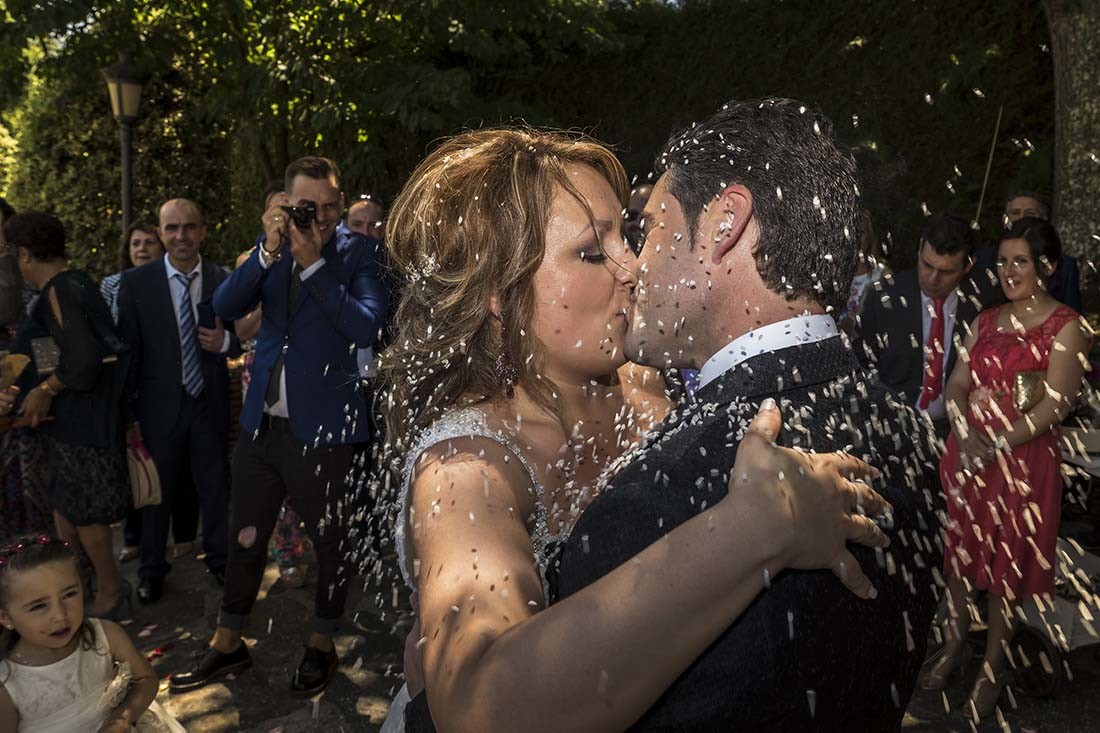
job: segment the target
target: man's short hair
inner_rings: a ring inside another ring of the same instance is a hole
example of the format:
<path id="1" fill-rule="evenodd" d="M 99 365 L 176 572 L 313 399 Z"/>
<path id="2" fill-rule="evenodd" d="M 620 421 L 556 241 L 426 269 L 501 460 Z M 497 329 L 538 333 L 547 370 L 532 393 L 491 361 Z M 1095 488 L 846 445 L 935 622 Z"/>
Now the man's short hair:
<path id="1" fill-rule="evenodd" d="M 5 237 L 10 248 L 20 247 L 26 249 L 35 260 L 44 261 L 65 257 L 66 251 L 66 235 L 64 227 L 60 220 L 52 214 L 34 210 L 30 210 L 15 215 L 9 220 L 5 220 L 3 227 Z"/>
<path id="2" fill-rule="evenodd" d="M 1045 197 L 1032 191 L 1016 191 L 1011 193 L 1003 200 L 1002 210 L 1007 211 L 1008 206 L 1015 198 L 1026 197 L 1034 200 L 1039 204 L 1041 219 L 1050 220 L 1050 207 Z"/>
<path id="3" fill-rule="evenodd" d="M 753 254 L 758 272 L 768 288 L 790 300 L 805 298 L 836 310 L 845 303 L 856 270 L 862 213 L 855 161 L 848 150 L 834 138 L 832 122 L 820 112 L 796 100 L 774 98 L 727 103 L 715 115 L 673 136 L 658 155 L 655 166 L 657 174 L 666 174 L 669 193 L 680 203 L 689 226 L 689 243 L 693 248 L 699 216 L 729 184 L 740 183 L 750 190 L 753 198 L 753 214 L 759 223 L 760 237 Z"/>
<path id="4" fill-rule="evenodd" d="M 172 204 L 181 205 L 191 208 L 197 215 L 200 225 L 205 225 L 205 215 L 201 206 L 193 200 L 185 198 L 174 198 L 165 201 L 158 209 L 158 226 L 163 215 L 163 209 Z"/>
<path id="5" fill-rule="evenodd" d="M 929 217 L 922 230 L 922 243 L 929 244 L 938 255 L 952 256 L 962 251 L 969 258 L 976 245 L 976 236 L 970 225 L 964 218 L 952 213 L 941 213 Z"/>
<path id="6" fill-rule="evenodd" d="M 372 205 L 376 207 L 384 214 L 385 212 L 385 207 L 381 198 L 373 194 L 362 194 L 352 200 L 348 207 L 348 213 L 357 205 Z"/>
<path id="7" fill-rule="evenodd" d="M 338 187 L 340 186 L 340 171 L 335 162 L 327 158 L 315 156 L 305 156 L 294 161 L 286 168 L 284 176 L 284 190 L 289 192 L 294 179 L 299 176 L 305 176 L 312 179 L 321 180 L 333 179 Z"/>

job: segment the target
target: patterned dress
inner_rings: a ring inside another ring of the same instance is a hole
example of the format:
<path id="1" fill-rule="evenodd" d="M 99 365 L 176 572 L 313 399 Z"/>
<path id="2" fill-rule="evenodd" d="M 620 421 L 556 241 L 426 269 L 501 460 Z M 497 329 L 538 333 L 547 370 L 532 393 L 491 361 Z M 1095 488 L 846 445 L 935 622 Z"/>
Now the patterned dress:
<path id="1" fill-rule="evenodd" d="M 1060 434 L 1057 426 L 1004 454 L 1004 459 L 969 477 L 961 471 L 960 448 L 953 434 L 948 440 L 939 471 L 947 498 L 948 519 L 944 568 L 952 576 L 971 581 L 975 587 L 1014 599 L 1053 591 L 1055 551 L 1062 500 Z M 987 427 L 1000 432 L 1021 417 L 1012 400 L 1015 375 L 1021 372 L 1047 370 L 1054 338 L 1067 324 L 1080 318 L 1078 312 L 1061 305 L 1041 324 L 1024 332 L 999 332 L 995 323 L 1004 306 L 982 312 L 979 319 L 978 339 L 970 353 L 972 384 L 968 399 L 970 424 L 984 433 Z"/>

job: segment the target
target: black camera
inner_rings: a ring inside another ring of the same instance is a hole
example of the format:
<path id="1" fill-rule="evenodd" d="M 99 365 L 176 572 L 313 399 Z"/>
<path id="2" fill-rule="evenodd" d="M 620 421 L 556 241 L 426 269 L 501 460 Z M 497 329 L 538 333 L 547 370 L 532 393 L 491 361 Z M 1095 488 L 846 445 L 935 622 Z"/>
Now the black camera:
<path id="1" fill-rule="evenodd" d="M 302 206 L 283 206 L 281 207 L 288 215 L 296 227 L 301 230 L 308 230 L 311 226 L 311 222 L 315 220 L 317 209 L 316 203 L 312 201 L 306 201 Z"/>

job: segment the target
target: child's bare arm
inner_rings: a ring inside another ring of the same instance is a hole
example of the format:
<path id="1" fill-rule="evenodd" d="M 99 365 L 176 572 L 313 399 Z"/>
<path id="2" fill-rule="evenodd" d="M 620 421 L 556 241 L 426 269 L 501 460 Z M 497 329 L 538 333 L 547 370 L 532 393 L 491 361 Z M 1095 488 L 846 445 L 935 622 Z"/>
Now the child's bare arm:
<path id="1" fill-rule="evenodd" d="M 147 660 L 137 649 L 123 628 L 111 621 L 101 620 L 112 657 L 117 663 L 128 663 L 132 674 L 132 680 L 129 692 L 104 723 L 104 729 L 110 730 L 109 724 L 125 723 L 127 729 L 136 722 L 149 707 L 155 698 L 158 690 L 158 680 L 155 672 Z"/>
<path id="2" fill-rule="evenodd" d="M 0 730 L 7 731 L 14 731 L 18 729 L 18 712 L 8 692 L 0 684 Z"/>

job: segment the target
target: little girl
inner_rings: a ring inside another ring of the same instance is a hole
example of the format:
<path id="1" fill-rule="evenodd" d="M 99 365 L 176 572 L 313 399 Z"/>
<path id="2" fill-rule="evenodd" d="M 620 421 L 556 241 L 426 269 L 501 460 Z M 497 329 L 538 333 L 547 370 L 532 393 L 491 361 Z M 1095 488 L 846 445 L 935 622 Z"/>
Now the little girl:
<path id="1" fill-rule="evenodd" d="M 141 733 L 184 733 L 184 728 L 154 702 L 159 684 L 148 661 L 139 653 L 123 629 L 112 621 L 84 618 L 82 588 L 74 556 L 65 543 L 44 535 L 0 549 L 0 731 L 24 733 L 63 733 L 80 732 L 121 733 L 137 730 Z"/>

